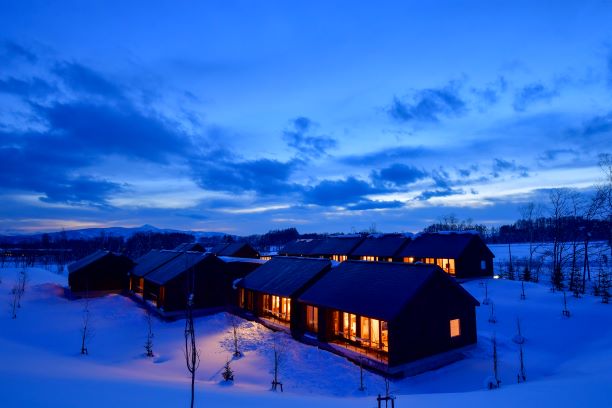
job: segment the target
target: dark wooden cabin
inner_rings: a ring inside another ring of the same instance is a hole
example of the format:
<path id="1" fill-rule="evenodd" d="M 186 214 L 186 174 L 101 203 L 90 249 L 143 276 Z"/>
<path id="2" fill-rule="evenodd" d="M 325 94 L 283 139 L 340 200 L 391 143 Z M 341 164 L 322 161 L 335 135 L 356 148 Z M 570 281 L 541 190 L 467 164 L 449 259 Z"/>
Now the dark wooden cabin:
<path id="1" fill-rule="evenodd" d="M 383 235 L 374 235 L 366 237 L 349 255 L 349 259 L 354 260 L 390 262 L 401 262 L 403 259 L 399 255 L 400 251 L 410 242 L 411 238 L 398 234 L 387 234 Z"/>
<path id="2" fill-rule="evenodd" d="M 298 299 L 302 313 L 293 330 L 293 335 L 300 339 L 316 338 L 319 344 L 328 345 L 330 350 L 356 361 L 363 357 L 367 357 L 373 368 L 397 375 L 406 374 L 408 364 L 427 357 L 438 355 L 454 349 L 475 343 L 477 339 L 475 308 L 479 303 L 453 279 L 435 265 L 355 261 L 347 261 L 332 269 L 302 294 Z"/>
<path id="3" fill-rule="evenodd" d="M 468 278 L 493 276 L 493 254 L 478 234 L 471 233 L 430 233 L 419 235 L 402 250 L 399 255 L 407 263 L 419 262 L 438 265 L 448 274 L 457 278 Z"/>
<path id="4" fill-rule="evenodd" d="M 237 285 L 239 289 L 238 304 L 240 309 L 257 317 L 265 324 L 289 328 L 299 323 L 300 310 L 296 301 L 298 296 L 318 279 L 331 269 L 331 264 L 330 260 L 293 257 L 284 257 L 280 256 L 273 258 L 240 281 Z"/>
<path id="5" fill-rule="evenodd" d="M 278 251 L 278 254 L 284 256 L 308 257 L 314 255 L 314 248 L 322 242 L 322 239 L 300 239 L 287 243 L 283 248 Z"/>
<path id="6" fill-rule="evenodd" d="M 279 253 L 280 255 L 318 258 L 323 258 L 341 262 L 347 260 L 352 252 L 365 238 L 361 236 L 349 235 L 351 236 L 335 236 L 322 239 L 302 240 L 296 240 L 286 245 Z"/>
<path id="7" fill-rule="evenodd" d="M 242 278 L 260 266 L 260 260 L 248 258 L 243 259 L 218 257 L 212 254 L 196 252 L 183 252 L 167 251 L 176 253 L 178 255 L 163 263 L 144 276 L 143 298 L 152 302 L 163 312 L 185 311 L 188 295 L 193 292 L 194 298 L 194 309 L 200 309 L 224 308 L 233 305 L 237 294 L 233 286 L 235 281 Z"/>
<path id="8" fill-rule="evenodd" d="M 129 274 L 129 285 L 128 289 L 135 294 L 142 296 L 144 289 L 144 279 L 148 274 L 179 256 L 180 252 L 169 250 L 151 250 L 146 254 L 135 260 L 135 264 Z"/>
<path id="9" fill-rule="evenodd" d="M 123 290 L 126 286 L 128 281 L 128 274 L 134 263 L 126 256 L 113 253 L 109 251 L 99 250 L 67 266 L 69 273 L 68 280 L 69 286 L 72 292 L 77 293 L 87 293 L 119 291 Z"/>
<path id="10" fill-rule="evenodd" d="M 243 243 L 237 242 L 239 243 L 225 243 L 219 244 L 212 248 L 209 252 L 215 255 L 220 256 L 234 257 L 245 258 L 259 258 L 259 253 L 250 244 L 242 242 Z"/>

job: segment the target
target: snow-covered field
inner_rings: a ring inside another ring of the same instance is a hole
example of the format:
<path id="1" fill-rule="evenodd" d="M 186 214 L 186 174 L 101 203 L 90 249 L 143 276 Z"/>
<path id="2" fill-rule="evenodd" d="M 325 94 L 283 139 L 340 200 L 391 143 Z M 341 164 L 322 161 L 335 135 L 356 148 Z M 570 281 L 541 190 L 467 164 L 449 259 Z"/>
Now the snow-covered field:
<path id="1" fill-rule="evenodd" d="M 143 356 L 146 333 L 145 311 L 130 299 L 116 295 L 91 300 L 89 304 L 94 335 L 89 342 L 89 356 L 80 355 L 80 332 L 85 301 L 64 298 L 66 277 L 40 268 L 28 268 L 29 281 L 15 320 L 10 317 L 11 292 L 21 268 L 0 268 L 0 375 L 0 407 L 105 407 L 112 406 L 181 407 L 189 404 L 189 379 L 182 353 L 184 322 L 154 321 L 154 359 Z M 520 281 L 488 280 L 489 297 L 495 305 L 497 324 L 489 323 L 490 306 L 478 307 L 478 344 L 466 350 L 466 359 L 441 369 L 390 383 L 398 407 L 460 406 L 489 407 L 565 407 L 612 406 L 612 305 L 601 304 L 599 299 L 589 296 L 578 299 L 567 296 L 571 318 L 562 318 L 562 294 L 550 292 L 545 284 L 526 284 L 526 300 L 520 300 Z M 233 385 L 223 384 L 221 376 L 222 367 L 231 355 L 228 316 L 223 313 L 197 319 L 196 332 L 202 360 L 197 375 L 196 406 L 221 407 L 261 406 L 272 407 L 375 407 L 375 394 L 384 393 L 384 382 L 379 376 L 365 372 L 366 392 L 359 391 L 359 368 L 340 357 L 294 341 L 284 334 L 274 333 L 254 323 L 241 321 L 243 357 L 232 362 L 236 380 Z M 285 393 L 270 392 L 271 343 L 275 337 L 283 337 L 286 347 L 281 375 Z M 485 389 L 485 380 L 492 374 L 491 339 L 494 333 L 497 339 L 502 388 L 491 391 Z M 513 342 L 518 317 L 526 340 L 524 346 L 527 383 L 516 384 L 519 366 L 518 345 Z M 480 301 L 485 296 L 481 282 L 474 281 L 464 285 Z"/>

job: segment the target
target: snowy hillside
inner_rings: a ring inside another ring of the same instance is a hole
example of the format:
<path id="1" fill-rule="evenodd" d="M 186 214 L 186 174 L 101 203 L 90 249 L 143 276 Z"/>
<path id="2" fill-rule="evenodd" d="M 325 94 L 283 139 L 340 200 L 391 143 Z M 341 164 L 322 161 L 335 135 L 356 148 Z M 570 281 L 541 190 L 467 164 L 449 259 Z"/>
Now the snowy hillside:
<path id="1" fill-rule="evenodd" d="M 189 405 L 189 380 L 182 351 L 184 322 L 154 321 L 154 358 L 144 357 L 146 326 L 144 310 L 130 299 L 116 295 L 91 300 L 89 304 L 94 335 L 89 341 L 89 356 L 80 355 L 80 333 L 85 300 L 69 300 L 64 297 L 65 276 L 37 268 L 27 269 L 29 280 L 15 320 L 11 318 L 12 289 L 22 269 L 0 268 L 0 304 L 4 305 L 0 317 L 0 407 L 99 407 L 116 406 L 177 407 Z M 520 281 L 488 280 L 488 293 L 495 306 L 496 324 L 489 323 L 490 306 L 481 305 L 478 309 L 478 344 L 466 350 L 466 359 L 435 371 L 392 382 L 390 391 L 397 396 L 396 407 L 470 406 L 479 407 L 610 406 L 612 383 L 612 307 L 591 296 L 578 299 L 567 296 L 571 318 L 562 318 L 563 294 L 551 292 L 545 284 L 526 284 L 526 300 L 520 300 Z M 385 392 L 383 379 L 371 373 L 365 373 L 366 392 L 359 392 L 359 368 L 340 357 L 296 342 L 286 335 L 272 332 L 257 324 L 241 320 L 243 357 L 231 363 L 236 376 L 234 385 L 223 384 L 221 376 L 222 367 L 231 355 L 228 315 L 221 314 L 196 319 L 196 333 L 201 354 L 201 364 L 197 374 L 196 406 L 235 407 L 248 405 L 274 407 L 374 407 L 376 394 Z M 280 336 L 286 346 L 281 374 L 285 393 L 270 392 L 271 341 Z M 502 388 L 491 391 L 485 389 L 485 380 L 492 375 L 491 337 L 496 334 Z M 517 331 L 517 317 L 526 340 L 524 346 L 527 383 L 517 384 L 516 378 L 519 367 L 518 345 L 512 341 Z M 481 301 L 484 297 L 484 287 L 480 281 L 465 283 L 465 288 Z"/>

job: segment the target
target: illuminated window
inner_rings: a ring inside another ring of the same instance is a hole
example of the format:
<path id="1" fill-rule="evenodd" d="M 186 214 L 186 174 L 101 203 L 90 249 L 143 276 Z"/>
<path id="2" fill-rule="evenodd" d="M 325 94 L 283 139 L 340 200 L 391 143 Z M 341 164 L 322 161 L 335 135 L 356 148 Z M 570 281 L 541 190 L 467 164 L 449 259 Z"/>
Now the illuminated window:
<path id="1" fill-rule="evenodd" d="M 450 320 L 450 337 L 452 338 L 460 336 L 460 319 L 454 319 Z"/>
<path id="2" fill-rule="evenodd" d="M 378 261 L 378 257 L 372 256 L 363 256 L 362 255 L 361 260 L 365 261 L 369 261 L 373 262 L 374 261 Z"/>
<path id="3" fill-rule="evenodd" d="M 357 318 L 355 314 L 351 314 L 349 313 L 343 312 L 343 331 L 342 333 L 344 337 L 353 340 L 357 339 L 356 338 L 357 322 Z"/>
<path id="4" fill-rule="evenodd" d="M 240 308 L 244 308 L 245 306 L 245 292 L 244 288 L 240 288 L 239 291 L 239 306 Z"/>
<path id="5" fill-rule="evenodd" d="M 360 317 L 361 329 L 361 335 L 360 335 L 362 342 L 363 342 L 369 345 L 370 339 L 370 319 L 364 316 Z"/>
<path id="6" fill-rule="evenodd" d="M 313 306 L 307 305 L 306 308 L 307 326 L 307 330 L 317 334 L 318 331 L 318 308 Z"/>
<path id="7" fill-rule="evenodd" d="M 288 298 L 272 295 L 263 295 L 263 299 L 264 311 L 276 317 L 281 320 L 290 321 L 290 317 L 291 307 L 290 302 L 292 301 Z"/>
<path id="8" fill-rule="evenodd" d="M 347 260 L 347 255 L 332 255 L 332 260 L 339 262 L 343 262 Z"/>
<path id="9" fill-rule="evenodd" d="M 456 260 L 452 259 L 441 258 L 436 260 L 436 264 L 446 272 L 452 275 L 456 274 L 455 273 L 455 261 Z"/>
<path id="10" fill-rule="evenodd" d="M 433 264 L 435 263 L 435 259 L 433 258 L 426 258 L 424 259 L 426 264 Z"/>
<path id="11" fill-rule="evenodd" d="M 481 268 L 482 270 L 486 270 L 486 260 L 481 260 Z"/>
<path id="12" fill-rule="evenodd" d="M 404 263 L 414 263 L 414 257 L 404 257 L 403 260 Z"/>
<path id="13" fill-rule="evenodd" d="M 381 321 L 381 340 L 382 348 L 384 351 L 388 351 L 388 325 L 386 321 Z"/>

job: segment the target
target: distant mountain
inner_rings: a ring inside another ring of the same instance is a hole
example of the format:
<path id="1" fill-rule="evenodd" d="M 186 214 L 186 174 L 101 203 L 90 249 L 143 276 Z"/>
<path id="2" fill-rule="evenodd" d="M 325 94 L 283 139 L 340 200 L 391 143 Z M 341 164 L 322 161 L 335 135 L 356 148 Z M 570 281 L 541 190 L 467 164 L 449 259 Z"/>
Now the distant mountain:
<path id="1" fill-rule="evenodd" d="M 173 229 L 161 229 L 151 225 L 146 224 L 139 227 L 119 227 L 97 228 L 90 228 L 70 230 L 50 232 L 48 234 L 51 239 L 59 238 L 61 234 L 65 232 L 67 239 L 91 239 L 100 236 L 103 232 L 105 235 L 118 236 L 128 238 L 137 233 L 142 232 L 171 233 L 184 233 L 194 235 L 197 239 L 201 237 L 208 237 L 223 236 L 228 234 L 220 232 L 186 231 Z M 0 235 L 0 240 L 6 241 L 10 241 L 15 243 L 32 240 L 40 240 L 45 233 L 35 233 L 37 234 L 17 235 Z"/>

